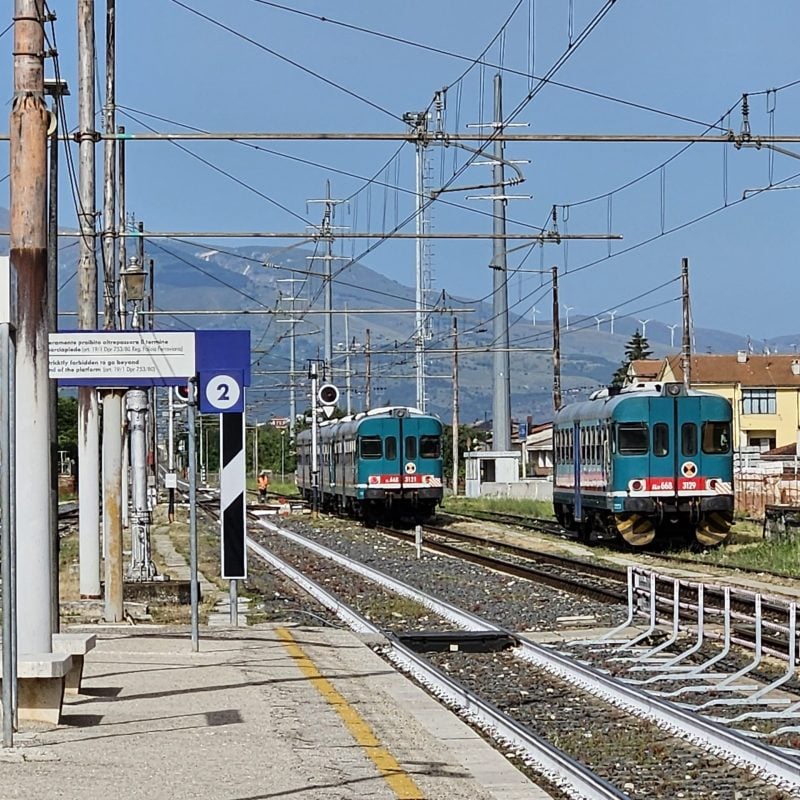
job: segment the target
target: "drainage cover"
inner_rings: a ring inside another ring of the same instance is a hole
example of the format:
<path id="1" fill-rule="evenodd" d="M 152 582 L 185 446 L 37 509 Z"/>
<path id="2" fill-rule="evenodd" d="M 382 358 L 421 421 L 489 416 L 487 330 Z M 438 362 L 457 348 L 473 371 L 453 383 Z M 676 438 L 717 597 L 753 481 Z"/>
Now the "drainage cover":
<path id="1" fill-rule="evenodd" d="M 412 632 L 395 634 L 396 638 L 404 645 L 415 652 L 431 652 L 454 651 L 477 652 L 492 652 L 507 649 L 515 646 L 519 643 L 516 637 L 506 632 L 482 631 L 465 631 L 457 630 L 441 632 Z"/>

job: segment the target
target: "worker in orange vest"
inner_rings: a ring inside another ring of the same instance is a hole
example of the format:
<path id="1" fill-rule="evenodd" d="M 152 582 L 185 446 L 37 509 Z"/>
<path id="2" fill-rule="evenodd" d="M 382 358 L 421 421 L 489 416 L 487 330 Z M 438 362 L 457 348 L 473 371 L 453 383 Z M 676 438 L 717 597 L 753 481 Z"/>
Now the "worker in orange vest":
<path id="1" fill-rule="evenodd" d="M 259 502 L 265 502 L 267 497 L 267 492 L 269 485 L 269 478 L 267 470 L 262 470 L 257 478 L 259 497 Z"/>

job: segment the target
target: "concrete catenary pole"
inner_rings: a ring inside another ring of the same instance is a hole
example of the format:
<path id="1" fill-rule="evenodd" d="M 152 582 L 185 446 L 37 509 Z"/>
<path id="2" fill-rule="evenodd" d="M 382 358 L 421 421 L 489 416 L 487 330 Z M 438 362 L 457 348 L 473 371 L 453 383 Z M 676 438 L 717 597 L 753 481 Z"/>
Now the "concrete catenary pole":
<path id="1" fill-rule="evenodd" d="M 349 317 L 347 304 L 345 304 L 344 326 L 345 336 L 345 374 L 346 396 L 346 410 L 349 416 L 352 412 L 352 394 L 351 371 L 351 345 L 349 335 Z"/>
<path id="2" fill-rule="evenodd" d="M 558 411 L 562 406 L 561 383 L 560 354 L 560 329 L 559 312 L 558 289 L 558 270 L 557 266 L 552 266 L 553 318 L 553 403 L 554 411 Z"/>
<path id="3" fill-rule="evenodd" d="M 48 368 L 46 183 L 47 179 L 47 135 L 49 116 L 44 97 L 43 52 L 43 3 L 39 0 L 14 0 L 14 94 L 10 119 L 10 264 L 18 279 L 17 309 L 18 313 L 16 375 L 16 404 L 26 412 L 16 418 L 16 519 L 19 542 L 17 550 L 17 579 L 18 643 L 19 653 L 52 653 L 50 509 L 50 385 Z"/>
<path id="4" fill-rule="evenodd" d="M 688 391 L 691 384 L 691 329 L 690 314 L 689 291 L 689 258 L 682 258 L 681 275 L 682 301 L 682 340 L 681 363 L 683 375 L 683 382 L 684 388 Z"/>
<path id="5" fill-rule="evenodd" d="M 48 226 L 47 281 L 49 286 L 47 301 L 47 321 L 48 331 L 58 331 L 58 182 L 59 160 L 58 152 L 59 140 L 58 111 L 61 97 L 70 93 L 64 80 L 52 80 L 45 83 L 45 92 L 52 96 L 49 154 L 48 203 Z M 50 416 L 50 461 L 51 465 L 50 484 L 51 595 L 53 633 L 60 631 L 60 590 L 59 579 L 60 539 L 58 525 L 58 455 L 57 412 L 58 394 L 56 381 L 51 381 L 49 410 Z"/>
<path id="6" fill-rule="evenodd" d="M 312 431 L 311 464 L 312 502 L 312 512 L 315 519 L 318 515 L 319 505 L 319 481 L 318 458 L 318 415 L 317 396 L 318 388 L 317 365 L 315 361 L 311 361 L 309 367 L 309 377 L 311 384 L 311 421 Z"/>
<path id="7" fill-rule="evenodd" d="M 453 315 L 452 320 L 453 352 L 452 383 L 453 384 L 452 419 L 452 445 L 453 477 L 452 482 L 453 496 L 458 496 L 459 452 L 459 388 L 458 365 L 458 334 L 457 317 Z"/>
<path id="8" fill-rule="evenodd" d="M 324 375 L 327 381 L 334 381 L 332 365 L 333 344 L 332 317 L 333 302 L 332 251 L 333 240 L 332 235 L 333 205 L 331 199 L 331 192 L 330 181 L 326 180 L 326 200 L 322 228 L 322 232 L 325 238 L 326 246 L 326 252 L 324 266 L 324 303 L 326 312 L 324 320 L 324 342 L 325 366 Z"/>
<path id="9" fill-rule="evenodd" d="M 425 200 L 424 195 L 425 136 L 427 124 L 427 114 L 418 115 L 418 125 L 422 138 L 416 142 L 416 231 L 417 235 L 415 253 L 415 306 L 416 310 L 415 329 L 416 407 L 425 412 L 426 401 L 425 370 L 425 328 L 426 322 L 425 311 L 424 270 Z"/>
<path id="10" fill-rule="evenodd" d="M 493 243 L 493 344 L 495 349 L 493 355 L 494 386 L 493 399 L 493 450 L 509 451 L 511 443 L 510 418 L 510 368 L 506 244 L 504 238 L 494 238 Z M 494 218 L 493 231 L 496 236 L 506 236 L 506 201 L 503 196 L 504 188 L 504 142 L 496 138 L 494 146 L 493 180 L 497 197 L 493 201 L 493 212 Z M 495 133 L 500 132 L 502 127 L 502 78 L 498 73 L 494 79 L 494 99 Z"/>
<path id="11" fill-rule="evenodd" d="M 147 390 L 142 389 L 130 389 L 126 395 L 126 402 L 130 435 L 130 446 L 132 478 L 131 549 L 131 560 L 128 575 L 132 581 L 151 581 L 156 575 L 156 569 L 151 557 L 150 540 L 150 517 L 147 499 L 147 420 L 149 409 Z"/>
<path id="12" fill-rule="evenodd" d="M 97 330 L 97 270 L 95 248 L 95 73 L 94 3 L 90 0 L 78 0 L 79 87 L 79 221 L 80 225 L 77 304 L 78 328 L 86 330 Z M 79 510 L 79 573 L 80 593 L 82 598 L 100 598 L 100 576 L 99 411 L 96 391 L 91 387 L 80 387 L 78 393 L 78 493 L 81 500 Z"/>
<path id="13" fill-rule="evenodd" d="M 365 411 L 369 411 L 372 406 L 372 390 L 371 381 L 372 377 L 371 370 L 371 340 L 370 329 L 365 329 Z"/>
<path id="14" fill-rule="evenodd" d="M 121 621 L 123 617 L 122 580 L 121 556 L 118 564 L 114 558 L 118 549 L 116 543 L 122 540 L 121 472 L 122 468 L 121 434 L 123 393 L 117 389 L 104 393 L 102 402 L 104 423 L 102 447 L 103 526 L 106 544 L 105 577 L 106 588 L 105 617 L 107 621 Z M 116 148 L 114 139 L 105 139 L 104 144 L 104 225 L 102 239 L 104 259 L 103 287 L 104 329 L 113 331 L 116 327 L 115 227 L 116 207 Z M 103 112 L 105 133 L 112 134 L 115 130 L 115 0 L 106 0 L 106 96 Z"/>

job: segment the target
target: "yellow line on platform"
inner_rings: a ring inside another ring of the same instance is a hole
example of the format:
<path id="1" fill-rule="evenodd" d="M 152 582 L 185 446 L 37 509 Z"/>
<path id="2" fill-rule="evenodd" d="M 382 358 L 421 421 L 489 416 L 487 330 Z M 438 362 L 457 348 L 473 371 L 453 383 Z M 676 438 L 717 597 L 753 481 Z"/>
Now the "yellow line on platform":
<path id="1" fill-rule="evenodd" d="M 289 655 L 294 659 L 305 676 L 309 678 L 319 692 L 337 712 L 356 741 L 365 751 L 399 800 L 424 800 L 424 794 L 391 754 L 383 747 L 369 725 L 347 701 L 320 672 L 286 628 L 278 628 L 277 632 Z"/>

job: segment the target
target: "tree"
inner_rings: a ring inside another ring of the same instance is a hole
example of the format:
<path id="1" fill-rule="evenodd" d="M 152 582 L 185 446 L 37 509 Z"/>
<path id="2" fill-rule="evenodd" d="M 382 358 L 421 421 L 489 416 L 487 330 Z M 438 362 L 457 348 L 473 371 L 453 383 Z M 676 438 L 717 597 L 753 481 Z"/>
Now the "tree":
<path id="1" fill-rule="evenodd" d="M 633 361 L 648 359 L 652 354 L 648 341 L 640 332 L 638 327 L 625 347 L 625 358 L 612 377 L 611 385 L 617 387 L 623 386 L 626 378 L 629 366 Z"/>
<path id="2" fill-rule="evenodd" d="M 57 429 L 56 433 L 58 445 L 58 449 L 67 451 L 69 458 L 77 460 L 78 450 L 78 403 L 76 397 L 64 396 L 57 396 Z"/>

